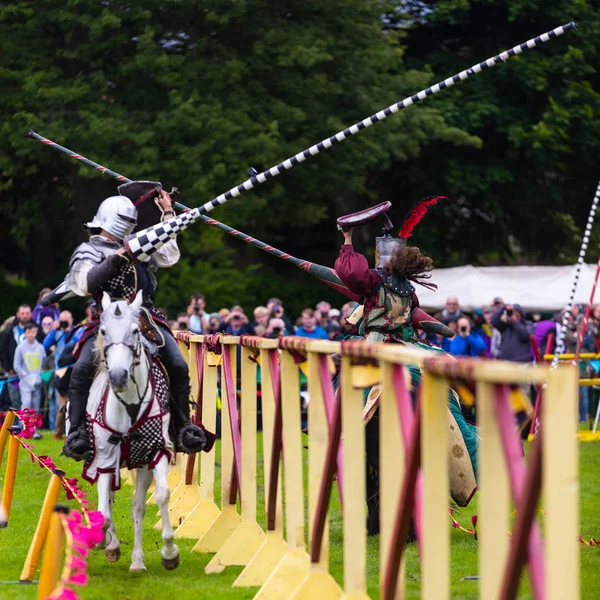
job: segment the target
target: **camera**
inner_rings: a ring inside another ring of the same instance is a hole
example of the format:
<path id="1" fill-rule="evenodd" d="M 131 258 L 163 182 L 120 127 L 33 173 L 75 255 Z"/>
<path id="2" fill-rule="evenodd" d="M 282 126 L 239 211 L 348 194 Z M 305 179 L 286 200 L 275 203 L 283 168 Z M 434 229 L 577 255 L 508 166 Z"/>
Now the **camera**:
<path id="1" fill-rule="evenodd" d="M 272 330 L 274 336 L 278 337 L 281 333 L 282 329 L 279 327 L 274 327 Z"/>
<path id="2" fill-rule="evenodd" d="M 196 313 L 200 313 L 201 309 L 201 307 L 199 303 L 196 303 L 193 308 L 193 311 Z"/>
<path id="3" fill-rule="evenodd" d="M 179 321 L 178 324 L 179 329 L 182 330 L 186 330 L 187 328 L 187 324 L 183 321 Z"/>
<path id="4" fill-rule="evenodd" d="M 69 325 L 70 324 L 66 321 L 62 321 L 62 319 L 59 323 L 61 329 L 68 329 Z"/>
<path id="5" fill-rule="evenodd" d="M 467 333 L 468 329 L 468 327 L 466 326 L 461 326 L 460 328 L 460 332 L 463 333 Z"/>
<path id="6" fill-rule="evenodd" d="M 506 310 L 506 314 L 508 317 L 512 317 L 513 315 L 513 309 L 508 309 Z"/>

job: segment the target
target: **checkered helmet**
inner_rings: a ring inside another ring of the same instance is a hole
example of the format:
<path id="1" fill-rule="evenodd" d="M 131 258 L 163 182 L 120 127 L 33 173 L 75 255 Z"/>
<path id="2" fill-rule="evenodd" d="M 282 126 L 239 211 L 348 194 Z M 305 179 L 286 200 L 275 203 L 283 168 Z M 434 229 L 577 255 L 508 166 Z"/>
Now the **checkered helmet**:
<path id="1" fill-rule="evenodd" d="M 91 222 L 84 224 L 84 229 L 91 232 L 96 233 L 103 230 L 122 240 L 134 230 L 137 222 L 137 209 L 131 200 L 123 195 L 107 197 L 100 205 L 96 214 Z"/>

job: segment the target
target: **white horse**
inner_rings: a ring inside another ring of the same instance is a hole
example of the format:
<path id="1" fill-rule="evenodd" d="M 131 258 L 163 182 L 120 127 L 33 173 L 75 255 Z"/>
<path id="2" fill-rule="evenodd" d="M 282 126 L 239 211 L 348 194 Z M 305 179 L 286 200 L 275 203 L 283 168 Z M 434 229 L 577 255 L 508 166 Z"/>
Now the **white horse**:
<path id="1" fill-rule="evenodd" d="M 153 367 L 148 344 L 141 334 L 139 320 L 142 301 L 141 290 L 131 304 L 124 301 L 112 302 L 108 294 L 104 293 L 102 301 L 103 313 L 96 347 L 101 359 L 101 367 L 91 389 L 87 407 L 95 455 L 85 465 L 84 476 L 88 481 L 97 481 L 98 507 L 105 519 L 104 525 L 105 539 L 101 545 L 108 560 L 114 562 L 120 559 L 120 545 L 112 515 L 114 492 L 119 486 L 119 468 L 122 461 L 126 461 L 128 467 L 137 469 L 136 486 L 132 509 L 135 536 L 130 572 L 146 571 L 142 541 L 142 527 L 146 504 L 146 494 L 154 475 L 156 484 L 155 497 L 162 519 L 162 537 L 164 544 L 161 550 L 162 564 L 167 569 L 175 569 L 179 563 L 179 548 L 173 543 L 174 535 L 168 512 L 170 492 L 167 482 L 168 465 L 173 448 L 168 435 L 169 420 L 168 403 L 168 380 L 162 371 Z"/>

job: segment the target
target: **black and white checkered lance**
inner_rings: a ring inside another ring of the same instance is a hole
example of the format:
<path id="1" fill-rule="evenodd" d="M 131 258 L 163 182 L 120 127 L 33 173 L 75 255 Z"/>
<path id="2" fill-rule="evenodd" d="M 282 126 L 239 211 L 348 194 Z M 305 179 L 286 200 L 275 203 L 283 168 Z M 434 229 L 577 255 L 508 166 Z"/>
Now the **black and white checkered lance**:
<path id="1" fill-rule="evenodd" d="M 187 218 L 182 220 L 183 215 L 136 233 L 127 239 L 127 246 L 131 255 L 138 260 L 144 262 L 169 239 L 173 237 L 216 207 L 295 166 L 350 137 L 397 112 L 438 92 L 502 62 L 563 34 L 567 31 L 576 27 L 575 23 L 571 22 L 540 35 L 471 67 L 430 87 L 389 106 L 382 110 L 293 156 L 265 171 L 253 174 L 250 178 L 201 206 L 185 214 Z"/>

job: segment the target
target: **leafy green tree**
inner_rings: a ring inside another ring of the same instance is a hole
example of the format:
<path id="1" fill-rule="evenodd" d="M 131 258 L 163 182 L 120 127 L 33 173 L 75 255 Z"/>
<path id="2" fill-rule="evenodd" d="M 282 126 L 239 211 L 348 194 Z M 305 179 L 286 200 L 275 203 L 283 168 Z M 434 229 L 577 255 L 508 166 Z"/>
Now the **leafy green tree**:
<path id="1" fill-rule="evenodd" d="M 405 11 L 388 13 L 389 29 L 405 31 L 406 65 L 419 70 L 431 69 L 440 79 L 575 18 L 578 29 L 514 58 L 438 96 L 430 104 L 441 111 L 448 123 L 481 139 L 481 148 L 463 146 L 452 150 L 444 140 L 434 140 L 424 150 L 418 161 L 409 160 L 379 174 L 383 188 L 425 195 L 435 190 L 453 197 L 454 202 L 436 212 L 414 236 L 431 253 L 440 267 L 471 262 L 482 264 L 533 263 L 553 264 L 575 262 L 593 196 L 599 179 L 597 152 L 600 129 L 600 81 L 598 74 L 600 15 L 591 3 L 579 0 L 518 1 L 492 0 L 421 0 L 403 5 Z M 587 253 L 593 263 L 600 250 L 600 235 L 595 232 Z"/>
<path id="2" fill-rule="evenodd" d="M 431 75 L 423 68 L 405 67 L 403 30 L 383 30 L 382 16 L 392 5 L 375 0 L 328 0 L 319 2 L 208 0 L 200 4 L 191 0 L 148 0 L 95 2 L 91 0 L 19 0 L 0 6 L 0 87 L 0 112 L 0 217 L 9 235 L 0 241 L 3 270 L 22 275 L 35 285 L 59 283 L 67 265 L 80 223 L 90 218 L 101 198 L 114 193 L 114 183 L 22 137 L 29 127 L 133 179 L 155 179 L 180 188 L 190 206 L 202 203 L 246 179 L 249 166 L 261 170 L 430 83 Z M 303 257 L 331 264 L 338 247 L 333 217 L 392 194 L 371 187 L 376 174 L 420 155 L 433 140 L 450 147 L 477 147 L 478 140 L 455 125 L 449 125 L 441 111 L 428 103 L 401 113 L 383 124 L 215 211 L 215 217 Z M 187 304 L 188 294 L 203 290 L 212 306 L 264 302 L 266 292 L 287 296 L 295 311 L 327 290 L 301 273 L 200 224 L 180 236 L 183 261 L 160 279 L 158 303 L 175 312 Z"/>

